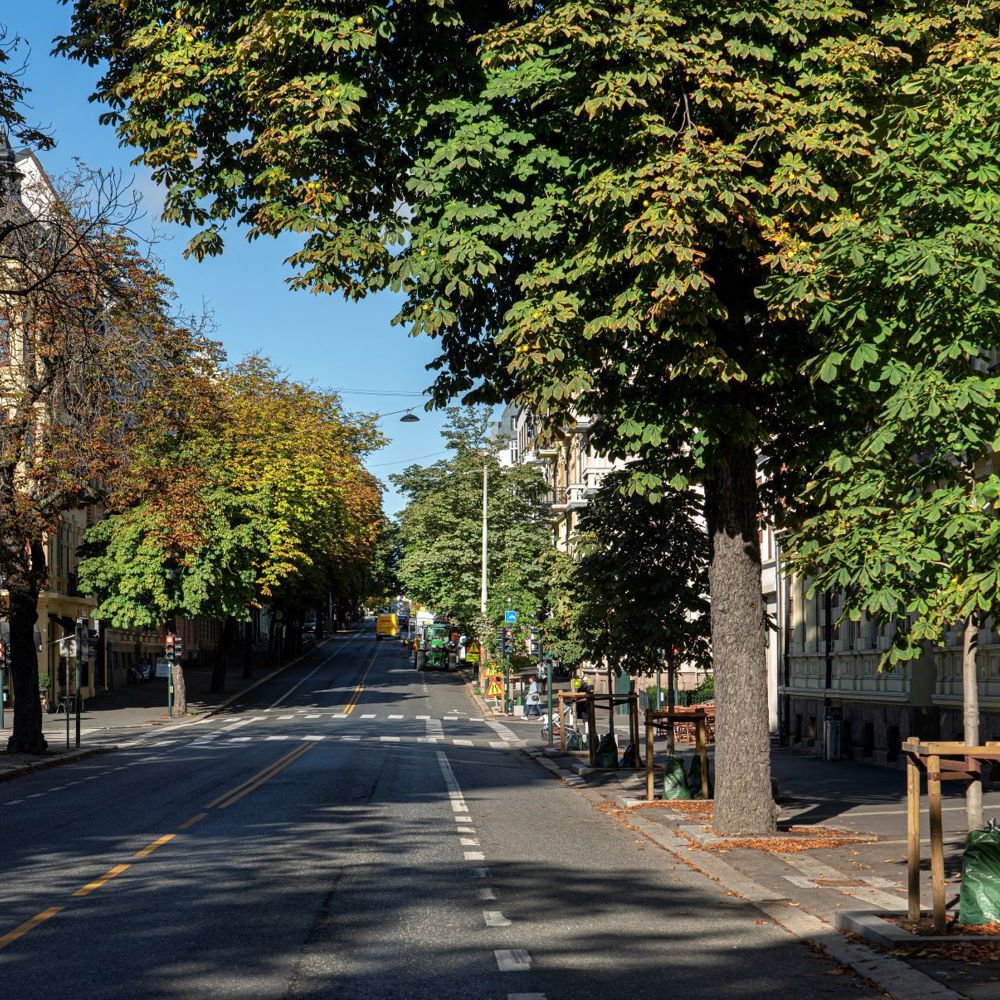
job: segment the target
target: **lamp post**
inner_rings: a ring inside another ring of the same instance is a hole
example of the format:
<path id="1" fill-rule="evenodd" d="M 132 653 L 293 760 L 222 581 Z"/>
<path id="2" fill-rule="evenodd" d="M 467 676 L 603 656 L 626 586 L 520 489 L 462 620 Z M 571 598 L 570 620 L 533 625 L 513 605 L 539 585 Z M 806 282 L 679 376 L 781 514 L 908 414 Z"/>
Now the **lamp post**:
<path id="1" fill-rule="evenodd" d="M 481 551 L 481 613 L 484 619 L 487 613 L 488 587 L 487 567 L 488 563 L 488 465 L 485 452 L 483 455 L 482 520 Z"/>

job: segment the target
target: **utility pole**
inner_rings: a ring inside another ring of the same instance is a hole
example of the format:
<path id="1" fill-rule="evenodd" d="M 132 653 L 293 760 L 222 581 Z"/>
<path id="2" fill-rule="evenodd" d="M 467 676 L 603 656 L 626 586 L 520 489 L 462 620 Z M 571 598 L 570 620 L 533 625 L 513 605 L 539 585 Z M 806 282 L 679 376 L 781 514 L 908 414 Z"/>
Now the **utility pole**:
<path id="1" fill-rule="evenodd" d="M 482 508 L 481 574 L 481 614 L 485 619 L 487 612 L 488 586 L 487 574 L 488 556 L 488 469 L 485 453 L 483 459 L 483 485 Z"/>

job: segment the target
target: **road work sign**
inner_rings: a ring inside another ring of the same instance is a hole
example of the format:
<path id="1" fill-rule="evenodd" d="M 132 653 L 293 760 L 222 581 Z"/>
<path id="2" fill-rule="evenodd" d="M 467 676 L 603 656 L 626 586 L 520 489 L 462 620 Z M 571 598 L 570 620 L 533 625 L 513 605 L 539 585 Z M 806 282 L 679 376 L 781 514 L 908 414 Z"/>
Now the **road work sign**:
<path id="1" fill-rule="evenodd" d="M 466 649 L 465 660 L 469 663 L 480 663 L 480 646 L 478 642 L 472 639 L 469 643 Z"/>
<path id="2" fill-rule="evenodd" d="M 490 698 L 499 698 L 503 696 L 503 690 L 501 684 L 501 675 L 490 675 L 488 678 L 488 686 L 485 697 Z"/>

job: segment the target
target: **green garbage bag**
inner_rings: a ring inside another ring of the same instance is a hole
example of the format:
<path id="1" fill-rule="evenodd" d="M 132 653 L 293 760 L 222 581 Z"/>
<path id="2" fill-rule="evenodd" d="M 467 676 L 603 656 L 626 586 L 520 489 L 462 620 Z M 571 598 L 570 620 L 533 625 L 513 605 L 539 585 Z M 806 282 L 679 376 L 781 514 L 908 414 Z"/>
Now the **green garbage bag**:
<path id="1" fill-rule="evenodd" d="M 688 779 L 688 783 L 693 798 L 702 798 L 702 785 L 701 758 L 696 752 L 693 757 Z M 711 774 L 711 770 L 709 770 L 708 783 L 708 790 L 709 798 L 713 797 L 714 792 Z"/>
<path id="2" fill-rule="evenodd" d="M 959 923 L 966 925 L 980 925 L 1000 922 L 1000 829 L 989 829 L 973 830 L 968 834 L 963 862 L 961 889 L 959 903 Z"/>
<path id="3" fill-rule="evenodd" d="M 612 733 L 608 733 L 600 738 L 596 750 L 596 755 L 595 766 L 598 768 L 617 768 L 618 764 L 618 753 L 615 738 Z"/>
<path id="4" fill-rule="evenodd" d="M 662 798 L 667 801 L 676 800 L 691 800 L 691 794 L 689 790 L 682 761 L 677 757 L 672 756 L 666 759 Z"/>

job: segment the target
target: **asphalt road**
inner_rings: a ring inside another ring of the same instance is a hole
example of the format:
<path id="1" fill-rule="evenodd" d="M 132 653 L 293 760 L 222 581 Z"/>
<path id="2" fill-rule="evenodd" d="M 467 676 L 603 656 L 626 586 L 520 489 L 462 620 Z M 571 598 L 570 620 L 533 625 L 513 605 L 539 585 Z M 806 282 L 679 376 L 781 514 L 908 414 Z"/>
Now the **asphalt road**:
<path id="1" fill-rule="evenodd" d="M 338 636 L 213 720 L 137 738 L 120 751 L 0 785 L 0 996 L 22 1000 L 168 998 L 407 998 L 497 998 L 507 1000 L 690 997 L 761 998 L 793 991 L 813 997 L 877 995 L 746 905 L 607 816 L 517 752 L 519 724 L 482 720 L 455 675 L 416 673 L 397 642 L 378 642 L 369 632 Z"/>

